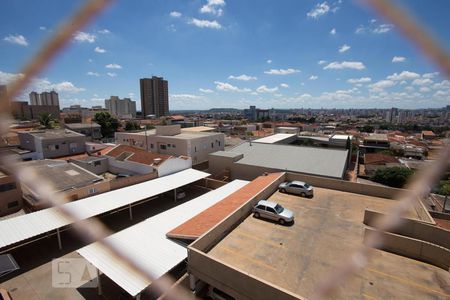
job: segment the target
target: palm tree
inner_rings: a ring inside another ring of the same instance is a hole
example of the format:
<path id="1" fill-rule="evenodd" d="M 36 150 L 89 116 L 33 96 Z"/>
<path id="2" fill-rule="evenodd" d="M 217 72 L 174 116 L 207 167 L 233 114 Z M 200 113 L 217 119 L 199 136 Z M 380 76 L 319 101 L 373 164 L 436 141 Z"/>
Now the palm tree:
<path id="1" fill-rule="evenodd" d="M 38 117 L 38 120 L 42 127 L 49 129 L 53 128 L 54 119 L 51 113 L 43 112 L 45 113 L 41 113 Z"/>

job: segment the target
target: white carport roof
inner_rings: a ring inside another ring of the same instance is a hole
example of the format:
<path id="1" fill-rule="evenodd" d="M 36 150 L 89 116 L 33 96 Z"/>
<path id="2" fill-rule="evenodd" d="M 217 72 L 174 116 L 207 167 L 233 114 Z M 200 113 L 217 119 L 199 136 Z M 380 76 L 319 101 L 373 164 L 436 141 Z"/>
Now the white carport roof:
<path id="1" fill-rule="evenodd" d="M 296 136 L 296 134 L 292 134 L 278 133 L 279 134 L 275 134 L 265 137 L 254 140 L 253 142 L 257 143 L 272 144 L 279 142 L 292 137 Z"/>
<path id="2" fill-rule="evenodd" d="M 122 207 L 157 195 L 188 184 L 209 176 L 210 174 L 200 171 L 192 169 L 188 169 L 173 174 L 108 192 L 65 204 L 63 206 L 70 207 L 71 211 L 74 211 L 81 220 L 99 215 Z M 59 228 L 73 223 L 64 217 L 57 206 L 28 214 L 0 221 L 0 249 L 19 242 Z"/>
<path id="3" fill-rule="evenodd" d="M 144 221 L 110 236 L 106 238 L 125 252 L 128 256 L 133 257 L 141 262 L 143 267 L 150 270 L 157 279 L 187 258 L 187 249 L 180 244 L 166 237 L 166 233 L 218 202 L 222 200 L 248 183 L 248 181 L 234 180 L 226 185 L 152 217 Z M 135 296 L 152 283 L 130 269 L 127 265 L 113 256 L 110 250 L 98 243 L 94 243 L 78 250 L 81 255 L 131 295 Z"/>

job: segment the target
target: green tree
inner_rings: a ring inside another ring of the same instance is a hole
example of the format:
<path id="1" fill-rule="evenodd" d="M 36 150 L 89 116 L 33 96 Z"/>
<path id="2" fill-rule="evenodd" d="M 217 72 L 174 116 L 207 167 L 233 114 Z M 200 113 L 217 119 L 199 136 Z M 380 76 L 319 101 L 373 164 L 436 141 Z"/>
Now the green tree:
<path id="1" fill-rule="evenodd" d="M 41 113 L 38 117 L 38 120 L 42 127 L 46 128 L 47 129 L 52 129 L 54 126 L 55 120 L 51 113 L 43 112 L 45 113 Z"/>
<path id="2" fill-rule="evenodd" d="M 372 133 L 374 132 L 374 127 L 370 125 L 364 125 L 362 129 L 361 128 L 361 132 Z"/>
<path id="3" fill-rule="evenodd" d="M 125 131 L 129 131 L 138 130 L 140 129 L 140 125 L 137 122 L 133 121 L 126 121 L 125 126 Z"/>
<path id="4" fill-rule="evenodd" d="M 439 189 L 438 194 L 446 196 L 450 196 L 450 180 L 441 180 L 439 185 Z"/>
<path id="5" fill-rule="evenodd" d="M 114 137 L 114 134 L 120 126 L 119 120 L 112 116 L 107 112 L 98 112 L 100 113 L 96 113 L 93 120 L 101 126 L 101 132 L 103 137 Z"/>
<path id="6" fill-rule="evenodd" d="M 373 181 L 386 185 L 397 188 L 401 188 L 405 185 L 409 178 L 414 172 L 410 169 L 405 167 L 397 166 L 392 167 L 378 169 L 375 173 L 372 178 Z"/>

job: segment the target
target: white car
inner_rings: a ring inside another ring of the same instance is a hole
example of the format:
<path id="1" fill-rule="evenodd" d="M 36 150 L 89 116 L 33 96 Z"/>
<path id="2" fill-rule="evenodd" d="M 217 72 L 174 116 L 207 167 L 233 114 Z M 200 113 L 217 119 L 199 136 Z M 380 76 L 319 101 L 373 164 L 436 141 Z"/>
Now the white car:
<path id="1" fill-rule="evenodd" d="M 261 200 L 253 207 L 254 217 L 259 218 L 264 218 L 273 220 L 278 222 L 283 225 L 283 224 L 291 222 L 294 220 L 294 213 L 291 211 L 274 202 L 269 201 L 265 200 Z"/>
<path id="2" fill-rule="evenodd" d="M 292 181 L 288 182 L 280 183 L 279 187 L 279 191 L 283 193 L 290 193 L 299 195 L 303 197 L 310 197 L 312 198 L 314 194 L 314 191 L 312 186 L 304 182 L 300 181 Z"/>

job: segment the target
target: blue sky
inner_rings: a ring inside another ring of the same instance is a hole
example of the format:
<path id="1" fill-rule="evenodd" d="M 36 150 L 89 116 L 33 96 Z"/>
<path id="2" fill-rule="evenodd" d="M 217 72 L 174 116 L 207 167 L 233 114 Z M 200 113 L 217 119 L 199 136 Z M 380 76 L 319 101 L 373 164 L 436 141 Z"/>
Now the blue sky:
<path id="1" fill-rule="evenodd" d="M 441 107 L 450 104 L 450 82 L 440 75 L 439 70 L 400 34 L 394 26 L 357 1 L 241 0 L 138 0 L 134 1 L 116 1 L 92 23 L 78 33 L 70 44 L 30 86 L 28 91 L 54 89 L 59 92 L 62 105 L 79 104 L 85 106 L 104 105 L 104 99 L 112 95 L 132 98 L 140 109 L 139 77 L 162 76 L 169 81 L 170 109 L 206 109 L 214 107 L 230 107 L 243 108 L 253 104 L 263 108 L 386 108 L 390 107 L 411 108 Z M 0 36 L 0 83 L 7 83 L 19 73 L 22 66 L 57 29 L 59 24 L 84 2 L 45 0 L 35 1 L 15 0 L 2 2 Z M 394 1 L 402 5 L 434 35 L 448 52 L 450 48 L 450 2 L 444 0 L 428 1 Z M 25 93 L 20 100 L 29 99 Z"/>

